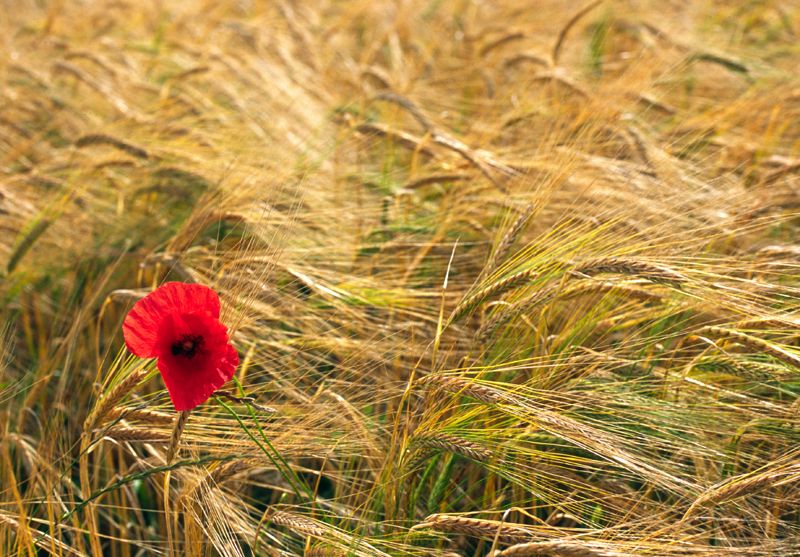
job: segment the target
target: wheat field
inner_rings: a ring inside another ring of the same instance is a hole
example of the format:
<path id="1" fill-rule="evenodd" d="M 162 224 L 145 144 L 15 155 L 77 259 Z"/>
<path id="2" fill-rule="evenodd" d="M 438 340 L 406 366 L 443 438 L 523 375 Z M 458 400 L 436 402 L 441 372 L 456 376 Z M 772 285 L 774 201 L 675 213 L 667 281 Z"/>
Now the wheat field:
<path id="1" fill-rule="evenodd" d="M 0 556 L 171 556 L 712 557 L 800 555 L 800 13 L 794 1 L 322 0 L 1 0 L 0 22 Z M 185 417 L 174 410 L 153 359 L 139 359 L 126 350 L 120 325 L 133 304 L 166 280 L 208 285 L 221 295 L 222 315 L 240 359 L 233 381 Z"/>

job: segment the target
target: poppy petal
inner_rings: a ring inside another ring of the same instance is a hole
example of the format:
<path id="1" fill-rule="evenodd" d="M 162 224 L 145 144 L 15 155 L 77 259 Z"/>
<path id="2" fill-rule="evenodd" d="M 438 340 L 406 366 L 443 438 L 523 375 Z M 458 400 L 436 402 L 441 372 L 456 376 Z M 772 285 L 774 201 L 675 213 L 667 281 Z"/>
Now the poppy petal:
<path id="1" fill-rule="evenodd" d="M 215 291 L 205 285 L 176 282 L 168 282 L 155 290 L 136 303 L 128 314 L 123 324 L 123 333 L 128 349 L 137 356 L 147 358 L 156 356 L 158 349 L 158 332 L 165 317 L 173 313 L 208 312 L 213 318 L 218 318 L 220 313 L 220 300 Z"/>
<path id="2" fill-rule="evenodd" d="M 163 321 L 159 332 L 158 347 L 158 366 L 174 406 L 177 411 L 190 410 L 208 400 L 210 396 L 233 376 L 238 360 L 238 354 L 228 341 L 227 328 L 208 312 L 187 314 L 171 314 Z M 200 338 L 196 352 L 189 357 L 185 354 L 173 352 L 181 338 Z"/>

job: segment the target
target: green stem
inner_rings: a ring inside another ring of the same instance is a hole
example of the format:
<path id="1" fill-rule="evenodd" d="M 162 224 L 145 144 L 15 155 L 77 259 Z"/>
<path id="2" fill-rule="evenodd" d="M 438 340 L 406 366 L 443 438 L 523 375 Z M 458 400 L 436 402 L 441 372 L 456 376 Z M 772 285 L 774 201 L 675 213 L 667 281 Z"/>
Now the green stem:
<path id="1" fill-rule="evenodd" d="M 249 405 L 248 407 L 260 433 L 269 450 L 255 436 L 236 412 L 217 395 L 214 399 L 229 412 L 236 420 L 242 429 L 269 459 L 292 489 L 299 499 L 303 499 L 303 495 L 300 490 L 304 491 L 309 500 L 314 500 L 313 494 L 308 487 L 303 483 L 284 459 L 267 438 L 261 426 Z M 276 461 L 275 456 L 283 464 L 281 465 Z"/>
<path id="2" fill-rule="evenodd" d="M 224 457 L 214 456 L 208 456 L 193 460 L 184 460 L 175 462 L 171 464 L 154 467 L 147 470 L 126 476 L 93 493 L 87 498 L 77 503 L 73 509 L 61 516 L 61 522 L 69 519 L 72 515 L 86 507 L 90 503 L 96 500 L 106 494 L 134 481 L 146 478 L 152 475 L 188 466 L 197 466 L 212 462 L 225 462 L 239 458 L 238 454 Z"/>

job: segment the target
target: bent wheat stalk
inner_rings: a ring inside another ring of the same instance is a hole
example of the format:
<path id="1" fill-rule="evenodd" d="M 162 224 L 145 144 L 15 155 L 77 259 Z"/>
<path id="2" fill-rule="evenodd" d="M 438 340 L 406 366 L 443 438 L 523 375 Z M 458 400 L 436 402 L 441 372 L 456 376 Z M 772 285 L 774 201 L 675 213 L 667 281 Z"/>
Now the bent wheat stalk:
<path id="1" fill-rule="evenodd" d="M 326 537 L 327 531 L 317 522 L 300 515 L 284 511 L 274 510 L 270 510 L 265 517 L 268 521 L 284 527 L 298 534 L 307 535 L 322 538 Z"/>
<path id="2" fill-rule="evenodd" d="M 175 425 L 173 429 L 169 447 L 168 448 L 166 458 L 166 463 L 169 465 L 179 450 L 180 440 L 184 430 L 190 414 L 190 411 L 181 411 L 175 420 Z"/>
<path id="3" fill-rule="evenodd" d="M 153 424 L 164 425 L 171 424 L 175 421 L 173 415 L 157 411 L 139 408 L 135 408 L 115 407 L 105 414 L 109 421 L 113 421 L 125 419 Z"/>
<path id="4" fill-rule="evenodd" d="M 534 536 L 532 532 L 526 529 L 521 525 L 517 525 L 504 522 L 443 514 L 432 514 L 425 518 L 424 522 L 413 526 L 412 530 L 428 528 L 444 532 L 458 533 L 473 537 L 491 540 L 497 539 L 500 543 L 518 543 L 531 540 Z"/>
<path id="5" fill-rule="evenodd" d="M 492 296 L 498 295 L 523 285 L 527 282 L 536 277 L 537 273 L 531 269 L 527 269 L 512 274 L 496 282 L 490 284 L 482 288 L 466 298 L 456 307 L 448 321 L 452 323 L 475 308 L 478 305 L 488 298 Z"/>
<path id="6" fill-rule="evenodd" d="M 497 551 L 491 554 L 492 557 L 527 557 L 542 556 L 573 557 L 633 557 L 633 554 L 627 553 L 622 553 L 597 547 L 584 543 L 572 541 L 559 541 L 533 542 L 514 545 L 501 551 Z"/>
<path id="7" fill-rule="evenodd" d="M 416 438 L 412 440 L 412 447 L 417 447 L 422 450 L 409 462 L 408 469 L 414 469 L 429 456 L 428 449 L 438 449 L 463 456 L 476 461 L 485 462 L 489 460 L 492 456 L 492 451 L 478 444 L 453 435 L 442 433 L 431 433 Z"/>
<path id="8" fill-rule="evenodd" d="M 535 207 L 534 203 L 529 203 L 511 224 L 506 232 L 501 239 L 486 265 L 487 272 L 490 272 L 496 268 L 498 264 L 504 260 L 511 246 L 515 243 L 519 236 L 524 231 L 533 215 Z"/>
<path id="9" fill-rule="evenodd" d="M 705 506 L 718 504 L 754 494 L 766 488 L 773 487 L 800 480 L 800 463 L 792 463 L 777 468 L 736 476 L 718 484 L 699 496 L 691 505 L 684 515 L 681 522 L 691 519 Z"/>
<path id="10" fill-rule="evenodd" d="M 119 441 L 140 442 L 153 444 L 158 443 L 169 443 L 171 439 L 169 435 L 146 428 L 136 427 L 131 427 L 117 426 L 108 430 L 104 436 Z"/>
<path id="11" fill-rule="evenodd" d="M 170 437 L 169 447 L 167 450 L 167 464 L 170 464 L 178 451 L 183 433 L 183 431 L 186 427 L 186 422 L 189 421 L 190 410 L 185 410 L 187 411 L 180 412 L 175 420 L 175 426 L 172 430 L 172 437 Z"/>
<path id="12" fill-rule="evenodd" d="M 538 290 L 529 296 L 508 306 L 502 308 L 491 317 L 478 331 L 476 337 L 484 340 L 489 338 L 501 327 L 520 315 L 526 314 L 542 304 L 546 303 L 553 299 L 557 294 L 562 285 L 555 283 L 554 285 L 546 286 Z"/>
<path id="13" fill-rule="evenodd" d="M 438 386 L 444 390 L 456 394 L 462 394 L 488 404 L 497 404 L 509 401 L 507 396 L 503 393 L 489 387 L 474 383 L 462 378 L 445 375 L 429 375 L 420 379 L 418 383 L 423 385 L 432 383 Z"/>
<path id="14" fill-rule="evenodd" d="M 94 429 L 106 415 L 114 409 L 124 398 L 131 391 L 147 376 L 148 372 L 145 368 L 140 368 L 135 370 L 125 377 L 102 398 L 87 418 L 85 424 L 85 429 L 88 430 Z"/>
<path id="15" fill-rule="evenodd" d="M 687 282 L 687 278 L 681 274 L 669 268 L 636 259 L 621 257 L 608 257 L 588 261 L 580 264 L 572 272 L 576 275 L 593 276 L 597 274 L 611 273 L 636 276 L 657 283 L 661 283 L 674 286 Z"/>
<path id="16" fill-rule="evenodd" d="M 717 326 L 705 326 L 696 333 L 699 335 L 710 335 L 720 339 L 730 340 L 734 340 L 749 348 L 762 352 L 771 356 L 778 360 L 796 368 L 800 369 L 800 356 L 790 352 L 778 345 L 757 337 L 738 331 Z"/>

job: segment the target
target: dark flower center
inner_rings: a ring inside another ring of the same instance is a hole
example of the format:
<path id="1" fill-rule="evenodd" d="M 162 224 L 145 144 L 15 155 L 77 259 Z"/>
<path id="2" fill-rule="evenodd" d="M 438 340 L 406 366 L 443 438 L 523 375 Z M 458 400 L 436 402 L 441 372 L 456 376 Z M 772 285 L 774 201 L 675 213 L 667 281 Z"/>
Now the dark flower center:
<path id="1" fill-rule="evenodd" d="M 200 335 L 183 335 L 180 339 L 176 340 L 171 346 L 171 351 L 174 356 L 182 356 L 191 359 L 197 354 L 200 349 L 200 347 L 203 343 L 203 337 Z"/>

